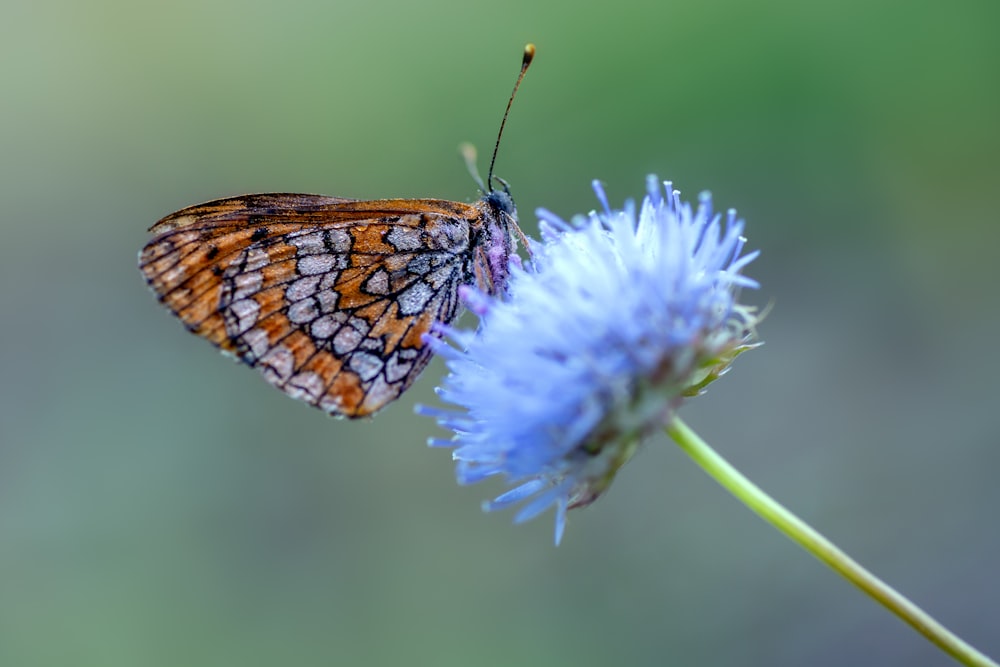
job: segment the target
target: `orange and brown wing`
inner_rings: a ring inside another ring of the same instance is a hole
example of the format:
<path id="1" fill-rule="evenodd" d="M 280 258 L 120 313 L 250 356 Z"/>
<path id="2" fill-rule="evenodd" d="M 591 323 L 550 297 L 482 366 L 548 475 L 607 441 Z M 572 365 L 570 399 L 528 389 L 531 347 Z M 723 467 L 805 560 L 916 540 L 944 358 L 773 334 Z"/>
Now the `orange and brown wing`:
<path id="1" fill-rule="evenodd" d="M 442 200 L 388 200 L 358 201 L 314 195 L 266 194 L 224 199 L 184 209 L 162 219 L 149 230 L 156 235 L 140 253 L 140 268 L 159 299 L 195 333 L 261 371 L 269 383 L 332 414 L 353 417 L 370 415 L 400 395 L 413 381 L 432 356 L 420 339 L 436 321 L 451 322 L 459 311 L 458 287 L 473 280 L 469 225 L 480 213 L 475 206 Z"/>

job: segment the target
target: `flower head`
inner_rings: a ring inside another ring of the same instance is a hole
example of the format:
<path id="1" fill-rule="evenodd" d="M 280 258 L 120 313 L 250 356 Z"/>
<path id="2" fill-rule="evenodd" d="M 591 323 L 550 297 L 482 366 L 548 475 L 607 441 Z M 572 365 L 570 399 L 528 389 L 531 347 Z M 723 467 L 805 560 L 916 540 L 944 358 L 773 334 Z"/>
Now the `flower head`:
<path id="1" fill-rule="evenodd" d="M 482 321 L 478 332 L 441 329 L 455 346 L 429 336 L 426 341 L 445 358 L 450 372 L 438 391 L 441 398 L 458 409 L 418 408 L 455 433 L 450 440 L 431 440 L 432 445 L 453 447 L 459 483 L 471 483 L 502 474 L 514 488 L 483 506 L 488 511 L 524 502 L 514 520 L 525 521 L 555 505 L 557 544 L 562 537 L 567 509 L 587 505 L 599 496 L 646 436 L 666 425 L 684 397 L 695 395 L 725 371 L 739 353 L 753 346 L 754 310 L 736 303 L 738 288 L 758 286 L 740 272 L 758 253 L 744 254 L 743 224 L 731 210 L 725 219 L 713 213 L 709 194 L 703 194 L 696 209 L 680 200 L 679 193 L 649 176 L 648 193 L 638 210 L 631 200 L 620 210 L 611 210 L 601 184 L 593 184 L 603 210 L 566 222 L 546 210 L 539 210 L 543 244 L 534 244 L 531 267 L 513 267 L 506 297 L 495 299 L 469 289 L 465 300 Z"/>

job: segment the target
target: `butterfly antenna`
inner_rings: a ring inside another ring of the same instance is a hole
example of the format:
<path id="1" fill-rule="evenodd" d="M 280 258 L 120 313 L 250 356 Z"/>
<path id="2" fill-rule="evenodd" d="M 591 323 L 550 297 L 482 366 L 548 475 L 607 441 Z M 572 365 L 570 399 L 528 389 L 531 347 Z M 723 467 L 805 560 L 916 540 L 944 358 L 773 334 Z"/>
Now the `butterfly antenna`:
<path id="1" fill-rule="evenodd" d="M 464 142 L 459 145 L 459 151 L 469 173 L 484 195 L 487 194 L 487 190 L 478 171 L 477 162 L 477 151 L 474 145 L 468 142 Z"/>
<path id="2" fill-rule="evenodd" d="M 528 68 L 532 61 L 535 54 L 535 46 L 529 43 L 525 47 L 522 62 L 521 69 L 508 102 L 499 130 L 497 139 L 489 167 L 488 176 L 486 182 L 489 186 L 488 192 L 492 192 L 493 172 L 495 162 L 500 142 L 506 121 L 514 98 Z"/>

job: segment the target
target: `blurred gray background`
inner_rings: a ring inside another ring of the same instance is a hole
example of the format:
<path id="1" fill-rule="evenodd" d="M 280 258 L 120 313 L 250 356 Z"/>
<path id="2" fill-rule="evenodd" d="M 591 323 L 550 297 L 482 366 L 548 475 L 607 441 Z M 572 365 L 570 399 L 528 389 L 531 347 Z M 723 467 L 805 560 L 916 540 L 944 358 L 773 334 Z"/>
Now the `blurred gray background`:
<path id="1" fill-rule="evenodd" d="M 536 234 L 535 207 L 568 216 L 595 207 L 589 180 L 602 178 L 614 203 L 642 194 L 647 172 L 673 179 L 689 199 L 710 188 L 720 208 L 738 207 L 762 256 L 747 271 L 764 285 L 750 300 L 775 307 L 760 329 L 766 342 L 681 414 L 751 478 L 979 648 L 1000 658 L 998 330 L 1000 134 L 1000 4 L 982 2 L 638 2 L 314 2 L 6 0 L 0 19 L 0 547 L 0 664 L 15 667 L 358 665 L 948 665 L 948 658 L 736 503 L 663 437 L 653 440 L 598 504 L 573 514 L 562 547 L 551 546 L 551 514 L 522 527 L 478 508 L 503 485 L 455 486 L 449 454 L 423 445 L 437 427 L 411 412 L 415 401 L 430 402 L 443 367 L 436 361 L 410 394 L 371 421 L 347 424 L 291 401 L 193 336 L 153 300 L 134 265 L 150 224 L 171 211 L 207 199 L 253 191 L 315 192 L 361 198 L 430 196 L 471 201 L 476 195 L 455 148 L 467 139 L 488 153 L 526 41 L 539 49 L 507 127 L 497 172 L 511 182 L 527 233 Z"/>

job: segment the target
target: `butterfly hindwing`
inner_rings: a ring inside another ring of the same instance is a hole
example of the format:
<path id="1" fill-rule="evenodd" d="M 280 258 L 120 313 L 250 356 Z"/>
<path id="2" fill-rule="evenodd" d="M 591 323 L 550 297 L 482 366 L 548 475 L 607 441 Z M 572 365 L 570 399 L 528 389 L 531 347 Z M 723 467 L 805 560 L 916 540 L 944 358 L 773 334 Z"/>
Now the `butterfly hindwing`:
<path id="1" fill-rule="evenodd" d="M 140 268 L 161 301 L 193 331 L 262 372 L 266 380 L 291 395 L 339 416 L 358 417 L 373 413 L 407 389 L 432 356 L 420 338 L 438 321 L 451 322 L 459 311 L 458 287 L 474 281 L 471 229 L 481 212 L 474 206 L 451 201 L 398 199 L 360 201 L 315 195 L 267 194 L 223 199 L 184 209 L 164 218 L 149 230 L 156 235 L 141 252 Z"/>

